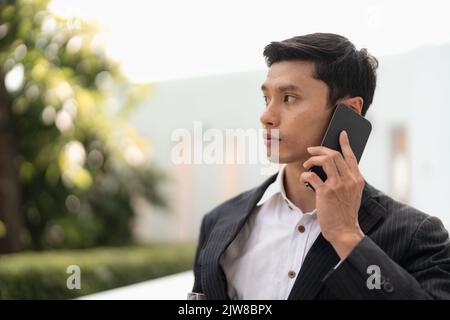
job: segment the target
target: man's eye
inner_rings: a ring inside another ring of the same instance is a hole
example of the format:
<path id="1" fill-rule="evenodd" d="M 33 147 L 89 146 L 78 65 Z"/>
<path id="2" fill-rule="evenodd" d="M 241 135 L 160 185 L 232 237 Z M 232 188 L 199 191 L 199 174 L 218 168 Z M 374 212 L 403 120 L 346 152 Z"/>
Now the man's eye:
<path id="1" fill-rule="evenodd" d="M 269 103 L 269 98 L 267 96 L 263 96 L 264 101 L 266 105 Z"/>
<path id="2" fill-rule="evenodd" d="M 284 98 L 284 102 L 288 102 L 286 103 L 292 102 L 297 98 L 295 97 L 290 95 L 286 95 Z"/>

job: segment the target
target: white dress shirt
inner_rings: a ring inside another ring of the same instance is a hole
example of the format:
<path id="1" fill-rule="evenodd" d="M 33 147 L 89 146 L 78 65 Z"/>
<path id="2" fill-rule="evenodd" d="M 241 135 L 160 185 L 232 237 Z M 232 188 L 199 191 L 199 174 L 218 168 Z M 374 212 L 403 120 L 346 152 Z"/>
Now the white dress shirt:
<path id="1" fill-rule="evenodd" d="M 287 198 L 283 183 L 285 164 L 280 170 L 276 179 L 266 190 L 248 219 L 234 240 L 226 250 L 221 259 L 220 263 L 225 273 L 228 285 L 228 293 L 231 299 L 267 299 L 282 300 L 287 299 L 289 295 L 307 253 L 321 232 L 316 215 L 316 210 L 304 213 Z"/>

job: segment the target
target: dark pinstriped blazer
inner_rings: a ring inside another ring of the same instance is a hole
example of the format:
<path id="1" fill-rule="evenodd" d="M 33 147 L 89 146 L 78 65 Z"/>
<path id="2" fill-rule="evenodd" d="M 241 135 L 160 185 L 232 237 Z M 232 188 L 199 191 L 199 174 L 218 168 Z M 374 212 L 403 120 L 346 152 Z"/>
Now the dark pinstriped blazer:
<path id="1" fill-rule="evenodd" d="M 308 252 L 288 299 L 450 299 L 450 243 L 448 233 L 439 219 L 392 199 L 366 182 L 363 193 L 359 213 L 359 225 L 366 235 L 343 262 L 334 270 L 340 259 L 330 243 L 320 234 Z M 227 283 L 225 275 L 219 264 L 219 259 L 229 245 L 235 238 L 266 189 L 276 179 L 276 174 L 265 181 L 262 185 L 241 194 L 216 207 L 203 218 L 194 266 L 195 279 L 193 292 L 202 293 L 209 299 L 230 299 L 227 293 Z M 377 288 L 369 289 L 367 280 L 371 274 L 367 269 L 370 265 L 379 266 L 381 273 Z"/>

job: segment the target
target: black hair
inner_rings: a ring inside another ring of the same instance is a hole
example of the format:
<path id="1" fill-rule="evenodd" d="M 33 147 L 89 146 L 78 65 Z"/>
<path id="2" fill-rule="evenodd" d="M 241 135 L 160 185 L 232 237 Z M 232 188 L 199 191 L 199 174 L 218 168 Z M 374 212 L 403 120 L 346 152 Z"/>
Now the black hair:
<path id="1" fill-rule="evenodd" d="M 326 83 L 329 89 L 329 94 L 328 101 L 333 107 L 340 98 L 360 96 L 363 100 L 362 115 L 364 116 L 372 102 L 376 86 L 378 60 L 369 53 L 365 48 L 357 50 L 352 42 L 340 35 L 328 33 L 314 33 L 301 36 L 298 36 L 278 42 L 272 42 L 264 48 L 263 54 L 269 67 L 276 62 L 292 60 L 300 60 L 313 62 L 315 66 L 313 77 Z"/>

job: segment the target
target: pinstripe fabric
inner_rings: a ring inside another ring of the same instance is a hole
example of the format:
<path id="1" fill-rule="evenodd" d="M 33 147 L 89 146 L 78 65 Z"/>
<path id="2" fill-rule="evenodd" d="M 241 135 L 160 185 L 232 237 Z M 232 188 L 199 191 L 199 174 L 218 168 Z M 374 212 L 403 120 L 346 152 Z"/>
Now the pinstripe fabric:
<path id="1" fill-rule="evenodd" d="M 439 298 L 450 299 L 450 245 L 448 234 L 439 219 L 427 215 L 413 208 L 392 199 L 366 182 L 359 212 L 359 224 L 366 236 L 343 262 L 336 269 L 332 268 L 338 263 L 339 258 L 330 244 L 320 234 L 309 251 L 302 266 L 288 299 L 416 299 Z M 208 299 L 228 299 L 226 277 L 219 264 L 220 257 L 239 232 L 266 189 L 277 178 L 275 174 L 258 187 L 243 193 L 227 201 L 214 209 L 203 218 L 194 267 L 195 280 L 193 292 L 204 292 Z M 380 266 L 382 285 L 381 289 L 369 290 L 366 283 L 368 276 L 367 267 L 374 264 Z"/>

